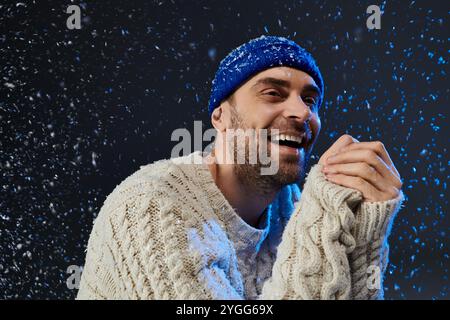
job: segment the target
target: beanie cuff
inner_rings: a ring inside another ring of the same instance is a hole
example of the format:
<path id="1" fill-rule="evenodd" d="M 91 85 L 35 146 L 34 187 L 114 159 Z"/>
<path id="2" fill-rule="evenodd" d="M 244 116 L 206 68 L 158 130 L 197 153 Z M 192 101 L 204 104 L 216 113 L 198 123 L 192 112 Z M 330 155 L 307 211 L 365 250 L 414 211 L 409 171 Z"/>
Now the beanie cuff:
<path id="1" fill-rule="evenodd" d="M 314 79 L 320 90 L 319 107 L 323 99 L 323 80 L 320 72 L 313 58 L 307 51 L 291 40 L 282 37 L 266 36 L 262 36 L 246 43 L 233 50 L 226 58 L 221 61 L 220 65 L 212 84 L 213 86 L 209 102 L 208 109 L 210 115 L 217 106 L 245 82 L 250 78 L 260 72 L 270 68 L 283 66 L 295 68 L 303 71 L 307 73 Z"/>

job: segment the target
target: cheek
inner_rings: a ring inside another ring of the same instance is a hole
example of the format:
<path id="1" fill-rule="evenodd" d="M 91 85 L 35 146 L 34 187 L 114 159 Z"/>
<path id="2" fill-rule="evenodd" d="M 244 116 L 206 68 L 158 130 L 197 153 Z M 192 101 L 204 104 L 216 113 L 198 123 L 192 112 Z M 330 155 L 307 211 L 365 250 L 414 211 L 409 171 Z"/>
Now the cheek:
<path id="1" fill-rule="evenodd" d="M 278 115 L 274 110 L 273 107 L 272 109 L 268 109 L 256 115 L 256 116 L 258 123 L 258 127 L 260 128 L 264 128 L 273 127 Z"/>
<path id="2" fill-rule="evenodd" d="M 316 140 L 321 128 L 321 123 L 320 118 L 316 112 L 311 118 L 309 124 L 311 132 L 312 132 L 313 140 Z"/>
<path id="3" fill-rule="evenodd" d="M 251 101 L 247 107 L 245 116 L 252 128 L 264 128 L 269 126 L 273 122 L 276 117 L 276 111 L 274 107 L 257 101 Z"/>

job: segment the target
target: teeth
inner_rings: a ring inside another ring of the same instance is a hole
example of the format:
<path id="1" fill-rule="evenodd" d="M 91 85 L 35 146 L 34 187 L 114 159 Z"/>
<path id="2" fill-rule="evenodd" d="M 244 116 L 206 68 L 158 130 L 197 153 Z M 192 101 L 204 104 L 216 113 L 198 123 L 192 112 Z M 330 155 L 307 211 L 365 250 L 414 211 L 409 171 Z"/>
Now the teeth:
<path id="1" fill-rule="evenodd" d="M 281 141 L 279 140 L 287 141 L 285 140 L 296 142 L 300 144 L 302 143 L 303 137 L 304 136 L 298 137 L 290 135 L 280 134 L 278 135 L 273 135 L 272 137 L 272 141 Z"/>

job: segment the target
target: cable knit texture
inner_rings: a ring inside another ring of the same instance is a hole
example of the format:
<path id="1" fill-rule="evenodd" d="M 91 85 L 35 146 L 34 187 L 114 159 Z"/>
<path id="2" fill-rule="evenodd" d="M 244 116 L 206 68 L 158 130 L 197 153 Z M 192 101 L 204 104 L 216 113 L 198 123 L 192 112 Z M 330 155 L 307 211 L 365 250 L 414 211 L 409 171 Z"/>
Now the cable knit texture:
<path id="1" fill-rule="evenodd" d="M 88 244 L 86 259 L 77 299 L 352 299 L 383 299 L 382 279 L 388 260 L 388 248 L 387 239 L 394 219 L 401 206 L 404 197 L 402 192 L 398 198 L 382 202 L 363 202 L 359 191 L 337 185 L 326 180 L 318 163 L 310 169 L 301 193 L 296 183 L 282 188 L 275 199 L 265 210 L 256 229 L 242 220 L 217 187 L 207 166 L 203 161 L 205 154 L 198 151 L 184 157 L 162 160 L 143 166 L 117 186 L 105 201 L 94 224 Z"/>

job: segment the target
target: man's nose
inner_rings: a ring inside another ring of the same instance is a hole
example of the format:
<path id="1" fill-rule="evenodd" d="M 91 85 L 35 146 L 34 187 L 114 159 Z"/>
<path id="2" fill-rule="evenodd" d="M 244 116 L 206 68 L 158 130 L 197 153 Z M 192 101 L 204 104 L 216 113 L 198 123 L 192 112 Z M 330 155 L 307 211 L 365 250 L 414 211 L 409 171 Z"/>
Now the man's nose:
<path id="1" fill-rule="evenodd" d="M 300 96 L 292 96 L 287 101 L 286 99 L 285 104 L 283 112 L 284 117 L 288 119 L 294 119 L 299 120 L 303 122 L 305 122 L 309 120 L 312 114 L 311 108 L 304 102 Z"/>

